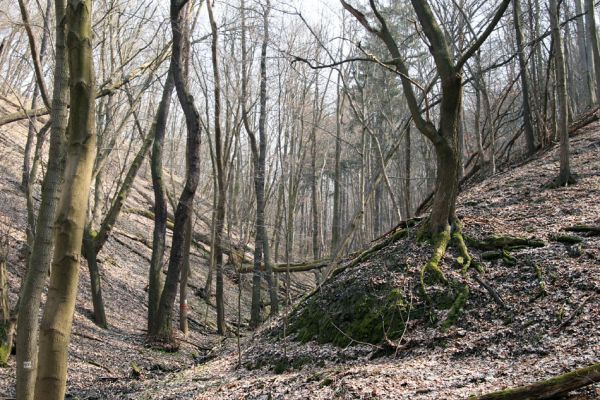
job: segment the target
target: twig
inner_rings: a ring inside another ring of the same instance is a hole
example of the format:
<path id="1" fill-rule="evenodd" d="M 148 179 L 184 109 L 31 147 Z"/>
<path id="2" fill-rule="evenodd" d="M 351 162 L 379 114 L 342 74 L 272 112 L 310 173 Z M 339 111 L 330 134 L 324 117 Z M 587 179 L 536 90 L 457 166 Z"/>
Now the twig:
<path id="1" fill-rule="evenodd" d="M 558 327 L 554 329 L 553 333 L 556 333 L 570 323 L 580 312 L 590 299 L 596 298 L 595 297 L 594 293 L 582 301 L 581 303 L 569 318 L 562 322 Z"/>
<path id="2" fill-rule="evenodd" d="M 73 354 L 74 357 L 79 359 L 80 360 L 97 367 L 103 369 L 108 372 L 108 373 L 113 374 L 113 371 L 109 368 L 99 363 L 92 360 L 89 360 L 83 357 L 76 354 Z"/>
<path id="3" fill-rule="evenodd" d="M 506 310 L 510 310 L 510 309 L 504 302 L 500 296 L 493 288 L 490 284 L 484 281 L 478 274 L 474 274 L 473 276 L 476 281 L 484 288 L 485 288 L 495 302 L 502 308 Z"/>

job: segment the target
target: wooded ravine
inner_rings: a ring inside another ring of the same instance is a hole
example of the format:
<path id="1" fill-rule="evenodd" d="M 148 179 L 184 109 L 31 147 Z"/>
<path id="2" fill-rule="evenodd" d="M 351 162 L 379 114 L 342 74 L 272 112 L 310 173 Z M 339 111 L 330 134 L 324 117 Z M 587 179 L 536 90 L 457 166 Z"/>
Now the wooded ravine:
<path id="1" fill-rule="evenodd" d="M 138 399 L 600 399 L 600 49 L 597 26 L 599 4 L 591 0 L 308 0 L 169 0 L 0 0 L 0 400 Z"/>

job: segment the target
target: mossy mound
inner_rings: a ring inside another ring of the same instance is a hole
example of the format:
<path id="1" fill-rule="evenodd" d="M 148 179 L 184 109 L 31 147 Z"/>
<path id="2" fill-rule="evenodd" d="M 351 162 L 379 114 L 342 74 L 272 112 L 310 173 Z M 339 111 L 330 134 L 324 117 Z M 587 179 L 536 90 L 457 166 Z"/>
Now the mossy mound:
<path id="1" fill-rule="evenodd" d="M 359 290 L 353 285 L 349 285 L 330 303 L 326 307 L 322 298 L 312 296 L 302 307 L 297 309 L 291 318 L 290 331 L 297 333 L 297 339 L 303 342 L 315 340 L 321 343 L 331 343 L 341 347 L 354 343 L 364 343 L 377 344 L 382 342 L 384 338 L 395 339 L 402 335 L 410 310 L 402 292 L 396 288 L 392 288 L 387 285 L 369 290 Z"/>
<path id="2" fill-rule="evenodd" d="M 342 347 L 352 344 L 370 344 L 380 347 L 385 347 L 419 325 L 436 326 L 444 331 L 459 323 L 470 296 L 469 285 L 465 269 L 465 256 L 471 258 L 467 251 L 462 252 L 454 245 L 447 249 L 448 243 L 459 244 L 466 248 L 464 241 L 451 237 L 450 229 L 444 233 L 444 246 L 433 246 L 437 239 L 417 241 L 418 228 L 407 234 L 397 235 L 397 239 L 377 248 L 358 263 L 350 261 L 347 265 L 343 265 L 323 285 L 320 289 L 298 304 L 290 316 L 287 333 L 299 341 L 304 342 L 314 340 L 320 343 L 329 343 Z M 431 277 L 433 269 L 438 271 L 437 276 Z M 281 328 L 274 332 L 281 337 Z M 423 265 L 435 265 L 424 270 Z M 432 248 L 436 249 L 432 258 Z"/>
<path id="3" fill-rule="evenodd" d="M 404 238 L 392 246 L 379 250 L 366 260 L 342 271 L 328 279 L 319 290 L 300 303 L 290 315 L 288 333 L 297 340 L 303 342 L 314 340 L 320 343 L 329 343 L 342 347 L 352 344 L 370 344 L 377 345 L 400 338 L 406 330 L 407 321 L 413 321 L 428 314 L 428 308 L 417 292 L 418 273 L 416 267 L 407 265 L 405 256 L 397 249 L 415 246 L 414 238 Z M 453 297 L 440 287 L 440 297 Z M 282 335 L 279 328 L 276 333 Z"/>

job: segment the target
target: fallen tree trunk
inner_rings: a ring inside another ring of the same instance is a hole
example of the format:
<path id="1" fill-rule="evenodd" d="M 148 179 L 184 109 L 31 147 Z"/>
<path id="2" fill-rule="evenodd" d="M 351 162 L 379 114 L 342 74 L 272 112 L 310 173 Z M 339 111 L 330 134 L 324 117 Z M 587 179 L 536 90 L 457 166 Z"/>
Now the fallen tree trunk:
<path id="1" fill-rule="evenodd" d="M 293 272 L 301 272 L 310 271 L 316 269 L 324 268 L 330 264 L 332 260 L 328 259 L 324 259 L 320 260 L 307 262 L 291 263 L 289 265 L 286 263 L 281 263 L 273 264 L 272 267 L 273 271 L 278 273 Z M 249 273 L 253 272 L 253 267 L 252 260 L 244 260 L 239 270 L 240 273 Z M 261 270 L 264 270 L 264 264 L 261 264 Z"/>
<path id="2" fill-rule="evenodd" d="M 596 364 L 545 380 L 528 385 L 504 390 L 480 396 L 472 396 L 468 398 L 471 400 L 537 400 L 548 399 L 567 394 L 572 391 L 600 381 L 600 362 Z"/>

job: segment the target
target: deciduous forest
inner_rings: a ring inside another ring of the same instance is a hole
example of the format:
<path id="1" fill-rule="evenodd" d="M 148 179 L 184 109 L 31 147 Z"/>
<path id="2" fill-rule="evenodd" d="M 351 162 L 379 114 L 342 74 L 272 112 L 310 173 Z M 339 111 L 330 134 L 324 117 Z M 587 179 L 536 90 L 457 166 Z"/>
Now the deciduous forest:
<path id="1" fill-rule="evenodd" d="M 92 399 L 599 399 L 600 393 L 600 47 L 597 28 L 600 4 L 593 0 L 34 0 L 0 1 L 0 399 L 35 400 Z"/>

